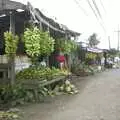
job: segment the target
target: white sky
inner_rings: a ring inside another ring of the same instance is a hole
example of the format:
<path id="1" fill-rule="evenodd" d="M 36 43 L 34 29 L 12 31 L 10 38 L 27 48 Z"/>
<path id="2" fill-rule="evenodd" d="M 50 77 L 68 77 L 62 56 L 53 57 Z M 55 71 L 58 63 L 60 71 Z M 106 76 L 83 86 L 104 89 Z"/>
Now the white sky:
<path id="1" fill-rule="evenodd" d="M 111 47 L 117 48 L 117 33 L 113 31 L 119 30 L 118 29 L 118 25 L 120 22 L 120 17 L 119 13 L 120 9 L 120 0 L 99 0 L 95 0 L 97 4 L 99 9 L 102 16 L 102 20 L 106 29 L 106 33 L 100 25 L 98 21 L 92 11 L 87 2 L 87 0 L 29 0 L 33 6 L 38 8 L 45 14 L 49 17 L 56 17 L 58 22 L 66 25 L 71 29 L 76 31 L 82 33 L 79 40 L 82 41 L 86 41 L 90 35 L 94 32 L 98 34 L 98 38 L 99 38 L 101 42 L 99 45 L 100 48 L 108 48 L 108 36 L 112 37 L 111 38 Z M 27 3 L 28 0 L 14 0 L 17 1 L 21 1 L 19 2 Z M 77 5 L 75 1 L 77 1 L 84 10 L 83 10 Z M 104 10 L 100 3 L 100 1 L 102 1 L 103 5 L 104 5 L 105 11 Z M 89 1 L 92 3 L 92 0 Z M 102 21 L 100 20 L 99 20 L 100 22 Z"/>

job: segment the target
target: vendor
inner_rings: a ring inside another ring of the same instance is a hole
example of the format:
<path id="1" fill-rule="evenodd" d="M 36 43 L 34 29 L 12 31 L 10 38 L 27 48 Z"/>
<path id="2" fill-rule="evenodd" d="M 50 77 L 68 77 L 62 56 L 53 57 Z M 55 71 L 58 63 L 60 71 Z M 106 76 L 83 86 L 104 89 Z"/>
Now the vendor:
<path id="1" fill-rule="evenodd" d="M 56 56 L 56 59 L 59 64 L 61 70 L 65 70 L 63 69 L 67 68 L 66 61 L 66 59 L 63 53 L 61 51 L 60 54 Z"/>

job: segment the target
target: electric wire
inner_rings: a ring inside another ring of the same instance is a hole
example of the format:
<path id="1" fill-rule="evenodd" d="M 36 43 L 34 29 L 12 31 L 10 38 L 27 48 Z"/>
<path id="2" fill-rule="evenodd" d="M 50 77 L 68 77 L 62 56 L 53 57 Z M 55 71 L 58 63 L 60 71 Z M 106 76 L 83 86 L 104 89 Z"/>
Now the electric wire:
<path id="1" fill-rule="evenodd" d="M 104 6 L 102 0 L 100 0 L 100 3 L 103 8 L 105 13 L 106 13 L 105 7 Z"/>
<path id="2" fill-rule="evenodd" d="M 95 7 L 100 18 L 102 19 L 102 17 L 99 9 L 95 1 L 96 0 L 92 0 L 93 3 Z"/>
<path id="3" fill-rule="evenodd" d="M 74 0 L 74 1 L 83 12 L 87 17 L 88 15 L 85 9 L 81 6 L 77 0 Z"/>
<path id="4" fill-rule="evenodd" d="M 96 2 L 94 1 L 96 0 L 92 0 L 93 4 L 94 4 L 95 8 L 96 9 L 98 14 L 100 18 L 103 23 L 102 26 L 104 26 L 103 24 L 104 24 L 102 17 L 102 16 L 98 7 Z M 106 27 L 104 27 L 104 28 L 105 28 Z"/>
<path id="5" fill-rule="evenodd" d="M 106 30 L 104 26 L 103 23 L 100 22 L 99 17 L 100 17 L 100 19 L 102 20 L 102 16 L 99 10 L 99 8 L 97 7 L 97 5 L 95 1 L 93 1 L 93 3 L 96 9 L 96 10 L 92 7 L 92 5 L 89 0 L 86 1 L 88 2 L 89 6 L 91 8 L 94 15 L 94 14 L 97 20 L 99 22 L 100 25 L 106 33 Z M 84 13 L 87 16 L 89 15 L 87 14 L 86 10 L 82 7 L 81 6 L 80 3 L 77 0 L 74 0 L 75 3 L 78 5 L 78 6 Z M 99 17 L 98 16 L 97 13 L 99 14 Z M 97 10 L 97 13 L 96 13 L 96 10 Z M 79 0 L 80 1 L 80 0 Z"/>
<path id="6" fill-rule="evenodd" d="M 90 8 L 92 9 L 93 13 L 101 26 L 106 33 L 106 30 L 104 26 L 99 20 L 99 18 L 97 14 L 96 13 L 96 12 L 92 6 L 89 0 L 87 0 L 87 2 Z"/>

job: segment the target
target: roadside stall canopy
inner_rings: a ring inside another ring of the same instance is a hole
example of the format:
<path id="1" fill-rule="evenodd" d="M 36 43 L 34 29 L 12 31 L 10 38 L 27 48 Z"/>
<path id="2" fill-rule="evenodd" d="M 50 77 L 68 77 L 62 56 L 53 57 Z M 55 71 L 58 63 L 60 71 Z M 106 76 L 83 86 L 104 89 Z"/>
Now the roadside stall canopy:
<path id="1" fill-rule="evenodd" d="M 105 52 L 101 49 L 97 48 L 87 48 L 88 53 L 89 52 L 98 53 L 102 53 Z"/>

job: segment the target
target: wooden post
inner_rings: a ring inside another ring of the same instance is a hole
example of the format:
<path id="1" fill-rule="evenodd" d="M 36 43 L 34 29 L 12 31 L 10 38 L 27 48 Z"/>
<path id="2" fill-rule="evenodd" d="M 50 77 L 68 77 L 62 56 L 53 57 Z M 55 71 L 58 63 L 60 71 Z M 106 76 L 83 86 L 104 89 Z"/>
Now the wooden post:
<path id="1" fill-rule="evenodd" d="M 39 25 L 41 32 L 43 30 L 42 23 L 40 20 Z"/>
<path id="2" fill-rule="evenodd" d="M 13 85 L 15 81 L 15 59 L 14 55 L 11 55 L 9 62 L 11 65 L 10 72 L 10 76 L 11 82 L 10 80 L 11 84 L 12 85 Z M 14 35 L 15 33 L 15 17 L 14 12 L 10 12 L 10 26 L 9 31 L 13 33 Z"/>
<path id="3" fill-rule="evenodd" d="M 67 66 L 69 71 L 71 71 L 71 53 L 65 57 L 67 57 Z M 69 38 L 69 37 L 67 33 L 65 34 L 65 38 L 68 42 Z"/>
<path id="4" fill-rule="evenodd" d="M 106 67 L 107 63 L 107 54 L 105 50 L 104 55 L 104 59 L 105 57 L 104 63 L 104 67 Z"/>
<path id="5" fill-rule="evenodd" d="M 15 16 L 14 12 L 10 12 L 10 26 L 9 31 L 13 33 L 14 35 L 15 33 Z"/>

